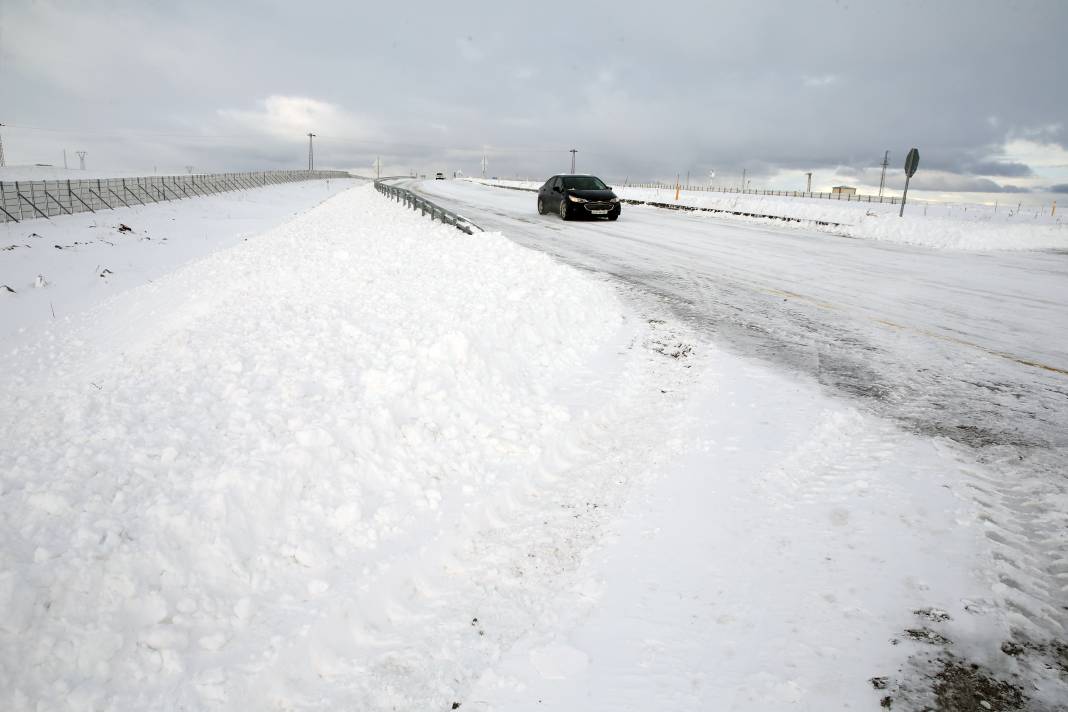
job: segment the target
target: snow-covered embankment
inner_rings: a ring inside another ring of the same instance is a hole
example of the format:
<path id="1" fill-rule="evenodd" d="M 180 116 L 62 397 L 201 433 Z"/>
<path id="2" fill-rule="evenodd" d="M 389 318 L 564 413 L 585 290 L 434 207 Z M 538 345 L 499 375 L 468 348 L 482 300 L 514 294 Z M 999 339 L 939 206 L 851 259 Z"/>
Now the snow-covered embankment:
<path id="1" fill-rule="evenodd" d="M 413 701 L 443 702 L 537 612 L 535 589 L 508 585 L 533 554 L 506 541 L 512 530 L 531 543 L 524 521 L 541 526 L 554 489 L 569 488 L 575 498 L 621 476 L 611 457 L 644 440 L 621 430 L 621 403 L 646 387 L 632 344 L 636 331 L 610 287 L 495 235 L 468 237 L 401 209 L 365 188 L 355 188 L 280 227 L 124 294 L 8 353 L 0 383 L 0 705 L 5 709 L 208 707 L 304 706 L 323 699 L 369 709 Z M 576 565 L 575 520 L 568 511 L 563 524 L 537 535 L 553 556 L 537 585 L 552 586 L 551 572 Z M 492 635 L 472 638 L 471 609 L 480 597 L 498 610 L 500 621 Z M 502 531 L 500 546 L 478 552 L 486 529 Z"/>

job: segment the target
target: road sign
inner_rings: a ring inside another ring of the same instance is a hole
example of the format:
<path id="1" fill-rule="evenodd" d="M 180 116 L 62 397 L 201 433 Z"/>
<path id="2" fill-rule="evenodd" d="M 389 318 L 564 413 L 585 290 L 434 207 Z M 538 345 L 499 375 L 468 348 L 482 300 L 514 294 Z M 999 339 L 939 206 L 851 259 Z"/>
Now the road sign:
<path id="1" fill-rule="evenodd" d="M 905 172 L 907 177 L 910 178 L 915 174 L 919 163 L 919 153 L 916 148 L 912 148 L 907 155 L 905 163 Z"/>
<path id="2" fill-rule="evenodd" d="M 904 168 L 906 176 L 906 181 L 903 193 L 899 217 L 902 217 L 905 205 L 910 180 L 917 170 L 919 162 L 919 154 L 918 149 L 914 147 L 907 154 Z"/>

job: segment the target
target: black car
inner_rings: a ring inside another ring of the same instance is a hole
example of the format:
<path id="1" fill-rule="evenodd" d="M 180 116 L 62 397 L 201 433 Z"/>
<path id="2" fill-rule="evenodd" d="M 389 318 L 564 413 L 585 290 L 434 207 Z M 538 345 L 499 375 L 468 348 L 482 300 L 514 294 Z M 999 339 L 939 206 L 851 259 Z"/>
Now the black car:
<path id="1" fill-rule="evenodd" d="M 620 200 L 605 183 L 595 176 L 570 174 L 552 176 L 538 191 L 537 205 L 539 214 L 556 212 L 566 221 L 579 216 L 604 217 L 610 220 L 617 220 L 621 211 Z"/>

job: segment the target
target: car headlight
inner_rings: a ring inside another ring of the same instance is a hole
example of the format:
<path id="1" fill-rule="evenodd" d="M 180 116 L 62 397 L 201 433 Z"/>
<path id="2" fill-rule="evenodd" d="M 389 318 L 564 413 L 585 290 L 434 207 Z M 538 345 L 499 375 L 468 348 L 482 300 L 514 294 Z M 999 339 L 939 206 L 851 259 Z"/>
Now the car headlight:
<path id="1" fill-rule="evenodd" d="M 616 197 L 614 197 L 610 199 L 609 202 L 614 203 L 618 203 L 620 202 L 620 198 Z"/>
<path id="2" fill-rule="evenodd" d="M 568 199 L 572 202 L 579 203 L 585 203 L 589 200 L 579 197 L 577 197 L 572 195 L 568 195 Z"/>

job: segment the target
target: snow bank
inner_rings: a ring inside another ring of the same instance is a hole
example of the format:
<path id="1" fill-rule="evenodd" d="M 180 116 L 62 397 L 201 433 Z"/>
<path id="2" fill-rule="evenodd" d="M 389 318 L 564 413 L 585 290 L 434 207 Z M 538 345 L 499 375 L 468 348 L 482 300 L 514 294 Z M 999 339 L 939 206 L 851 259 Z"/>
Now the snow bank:
<path id="1" fill-rule="evenodd" d="M 917 245 L 942 249 L 967 250 L 1025 250 L 1068 249 L 1068 226 L 1061 224 L 1013 224 L 916 215 L 878 214 L 859 215 L 852 223 L 825 229 L 851 237 Z"/>
<path id="2" fill-rule="evenodd" d="M 338 666 L 352 640 L 389 640 L 395 590 L 376 592 L 378 603 L 313 636 L 308 632 L 330 602 L 351 601 L 400 555 L 421 550 L 451 530 L 474 500 L 565 460 L 549 454 L 571 426 L 572 410 L 557 388 L 579 367 L 588 367 L 620 334 L 622 308 L 610 287 L 495 235 L 464 236 L 383 199 L 368 188 L 354 188 L 280 228 L 117 297 L 71 326 L 58 324 L 39 339 L 6 353 L 0 387 L 0 564 L 0 707 L 6 710 L 49 709 L 249 708 L 322 706 L 324 681 L 336 673 L 344 684 L 409 699 L 351 668 Z M 314 651 L 287 662 L 280 649 L 314 636 Z M 289 687 L 282 677 L 299 668 L 304 686 Z M 403 659 L 389 658 L 390 671 L 403 680 Z"/>
<path id="3" fill-rule="evenodd" d="M 941 249 L 970 250 L 1019 250 L 1068 249 L 1068 225 L 1061 222 L 1061 216 L 1051 216 L 1049 208 L 1042 210 L 1031 208 L 1017 212 L 1016 206 L 1001 206 L 997 213 L 989 206 L 909 203 L 904 217 L 898 217 L 899 205 L 788 197 L 691 191 L 682 191 L 677 202 L 674 190 L 615 186 L 616 194 L 625 199 L 668 203 L 735 212 L 764 214 L 805 220 L 840 223 L 836 226 L 818 229 L 857 238 L 918 245 Z M 526 181 L 485 181 L 490 183 L 537 190 L 540 184 Z M 716 218 L 732 218 L 717 213 Z"/>

